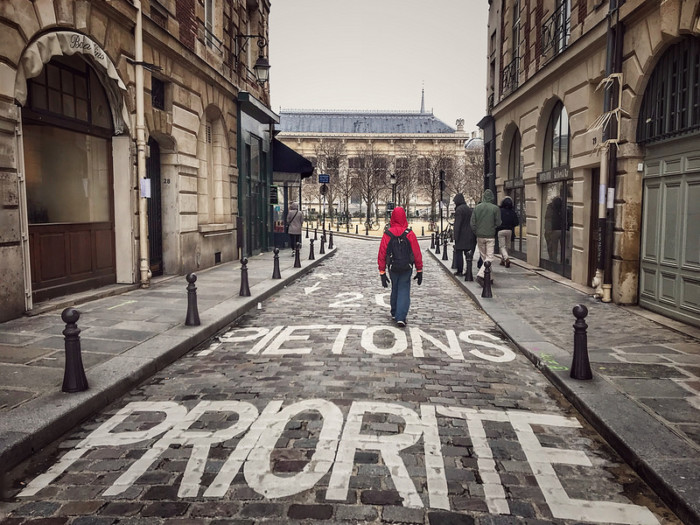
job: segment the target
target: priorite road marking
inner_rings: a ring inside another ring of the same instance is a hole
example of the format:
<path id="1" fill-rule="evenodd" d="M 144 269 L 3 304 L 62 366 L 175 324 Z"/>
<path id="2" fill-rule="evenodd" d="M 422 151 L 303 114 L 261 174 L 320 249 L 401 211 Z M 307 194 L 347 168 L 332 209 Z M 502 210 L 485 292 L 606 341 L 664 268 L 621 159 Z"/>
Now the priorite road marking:
<path id="1" fill-rule="evenodd" d="M 125 447 L 156 440 L 103 492 L 102 496 L 120 496 L 151 468 L 171 447 L 192 447 L 178 490 L 178 498 L 189 498 L 224 498 L 234 479 L 242 469 L 245 480 L 252 489 L 267 498 L 283 498 L 312 489 L 330 472 L 326 495 L 328 501 L 343 501 L 347 499 L 357 451 L 378 451 L 404 506 L 450 509 L 447 478 L 440 437 L 438 418 L 467 421 L 466 431 L 473 444 L 473 452 L 477 459 L 476 472 L 483 481 L 486 504 L 491 514 L 511 514 L 505 484 L 496 468 L 495 455 L 483 423 L 494 422 L 510 425 L 535 479 L 554 517 L 594 523 L 618 523 L 634 525 L 655 525 L 660 523 L 649 509 L 628 503 L 577 499 L 568 496 L 564 483 L 552 466 L 556 464 L 595 468 L 584 451 L 542 445 L 536 434 L 546 427 L 580 429 L 577 419 L 553 414 L 514 410 L 495 410 L 423 404 L 418 412 L 404 405 L 371 401 L 353 401 L 345 417 L 340 406 L 324 399 L 310 399 L 297 402 L 283 408 L 280 400 L 271 401 L 261 412 L 251 403 L 244 401 L 202 401 L 189 411 L 184 406 L 172 401 L 130 403 L 82 440 L 45 473 L 37 476 L 18 496 L 32 497 L 52 483 L 90 450 L 100 447 Z M 291 420 L 311 411 L 321 415 L 321 424 L 312 454 L 299 472 L 283 475 L 273 472 L 272 455 Z M 424 460 L 426 484 L 423 498 L 400 452 L 416 445 L 422 446 Z M 379 413 L 403 420 L 402 430 L 389 434 L 366 432 L 362 421 Z M 202 487 L 202 479 L 213 444 L 231 451 L 208 488 Z M 207 413 L 238 415 L 229 427 L 212 431 L 201 428 Z M 138 426 L 139 416 L 145 412 L 164 413 L 162 421 L 145 430 L 121 430 L 129 419 Z M 586 493 L 577 480 L 576 493 Z M 594 484 L 597 476 L 586 477 Z M 240 436 L 235 446 L 231 441 Z"/>

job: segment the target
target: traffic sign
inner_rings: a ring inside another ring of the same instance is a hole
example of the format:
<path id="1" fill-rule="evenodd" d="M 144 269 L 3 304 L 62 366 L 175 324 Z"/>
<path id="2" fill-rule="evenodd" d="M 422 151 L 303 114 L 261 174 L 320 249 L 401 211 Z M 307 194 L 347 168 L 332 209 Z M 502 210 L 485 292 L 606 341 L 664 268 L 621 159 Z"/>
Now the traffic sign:
<path id="1" fill-rule="evenodd" d="M 318 183 L 323 184 L 330 183 L 330 175 L 328 174 L 319 174 L 318 177 Z"/>

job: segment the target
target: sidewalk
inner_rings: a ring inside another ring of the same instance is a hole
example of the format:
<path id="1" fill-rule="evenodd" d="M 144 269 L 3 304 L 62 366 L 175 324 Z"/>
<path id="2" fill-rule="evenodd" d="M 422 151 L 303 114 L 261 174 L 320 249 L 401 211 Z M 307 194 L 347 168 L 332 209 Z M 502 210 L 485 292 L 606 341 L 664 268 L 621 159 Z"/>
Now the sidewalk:
<path id="1" fill-rule="evenodd" d="M 475 282 L 465 282 L 463 276 L 454 276 L 455 280 L 497 324 L 501 330 L 549 379 L 686 524 L 700 524 L 700 329 L 672 321 L 642 309 L 603 303 L 592 297 L 593 289 L 575 285 L 559 276 L 511 258 L 511 268 L 499 266 L 500 258 L 495 258 L 493 270 L 492 298 L 481 298 L 482 288 Z M 583 304 L 588 310 L 587 349 L 593 375 L 593 380 L 577 380 L 570 377 L 573 349 L 573 306 Z M 451 273 L 452 249 L 450 245 L 448 262 L 429 250 L 446 271 Z"/>
<path id="2" fill-rule="evenodd" d="M 134 387 L 212 336 L 249 310 L 335 253 L 335 248 L 320 256 L 320 239 L 314 244 L 315 260 L 309 260 L 309 241 L 303 238 L 304 247 L 300 258 L 301 268 L 294 268 L 294 259 L 287 248 L 279 253 L 281 279 L 273 279 L 274 255 L 270 252 L 249 258 L 248 279 L 251 296 L 241 297 L 241 262 L 235 261 L 197 272 L 196 289 L 200 326 L 185 326 L 187 311 L 187 282 L 183 276 L 155 279 L 149 289 L 118 285 L 61 299 L 42 305 L 44 313 L 0 323 L 0 473 L 0 491 L 6 491 L 6 475 L 13 468 Z M 77 308 L 81 315 L 77 323 L 80 333 L 82 359 L 88 383 L 88 391 L 70 394 L 62 392 L 65 356 L 64 328 L 60 312 L 69 305 Z"/>

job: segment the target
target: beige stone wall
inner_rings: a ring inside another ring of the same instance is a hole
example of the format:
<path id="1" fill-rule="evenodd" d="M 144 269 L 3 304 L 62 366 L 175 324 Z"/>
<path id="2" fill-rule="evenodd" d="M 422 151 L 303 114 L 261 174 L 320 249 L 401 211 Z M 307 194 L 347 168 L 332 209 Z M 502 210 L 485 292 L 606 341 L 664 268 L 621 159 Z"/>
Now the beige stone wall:
<path id="1" fill-rule="evenodd" d="M 221 53 L 214 53 L 198 40 L 192 51 L 178 41 L 180 22 L 176 16 L 176 0 L 160 0 L 167 16 L 166 33 L 149 18 L 151 8 L 149 0 L 143 0 L 144 20 L 144 61 L 161 68 L 155 72 L 145 71 L 145 100 L 146 134 L 156 139 L 160 145 L 162 186 L 164 263 L 166 273 L 177 274 L 212 265 L 215 252 L 221 252 L 223 262 L 237 257 L 232 247 L 235 241 L 235 216 L 238 210 L 237 185 L 237 96 L 239 89 L 246 89 L 263 101 L 269 100 L 269 92 L 248 79 L 249 72 L 241 70 L 242 78 L 230 68 L 230 37 Z M 21 58 L 28 45 L 41 34 L 57 30 L 76 31 L 85 35 L 101 46 L 127 90 L 121 90 L 123 113 L 129 114 L 125 131 L 134 142 L 135 107 L 134 26 L 137 11 L 131 1 L 92 2 L 85 0 L 0 1 L 0 178 L 4 188 L 17 189 L 18 156 L 14 142 L 14 129 L 21 119 L 21 110 L 15 102 L 15 83 Z M 213 107 L 220 116 L 225 163 L 218 184 L 221 189 L 216 206 L 227 213 L 203 221 L 226 224 L 231 232 L 229 236 L 207 236 L 202 230 L 202 220 L 198 218 L 197 179 L 200 167 L 197 151 L 198 134 L 207 108 Z M 0 260 L 3 268 L 20 269 L 4 274 L 0 289 L 0 321 L 20 315 L 25 309 L 23 292 L 26 285 L 23 271 L 22 249 L 18 239 L 12 238 L 0 246 Z M 224 26 L 231 20 L 239 21 L 255 12 L 256 32 L 266 33 L 270 5 L 267 0 L 251 1 L 229 0 L 217 21 L 221 38 L 225 36 Z M 134 275 L 137 279 L 138 197 L 136 191 L 127 198 L 128 216 L 116 216 L 117 228 L 132 232 L 133 246 L 132 271 L 122 271 L 120 275 Z M 23 202 L 8 205 L 4 200 L 0 205 L 0 222 L 3 232 L 19 232 Z M 160 110 L 151 107 L 150 90 L 152 73 L 166 83 L 166 109 Z M 128 175 L 132 189 L 137 187 L 137 173 L 135 167 Z M 135 150 L 132 146 L 128 166 L 136 166 Z"/>
<path id="2" fill-rule="evenodd" d="M 590 5 L 587 16 L 583 21 L 572 15 L 572 33 L 567 50 L 538 68 L 532 62 L 525 73 L 528 78 L 516 91 L 497 102 L 492 112 L 496 128 L 497 186 L 502 189 L 506 175 L 510 134 L 507 130 L 516 124 L 521 133 L 525 171 L 528 244 L 528 263 L 539 265 L 540 241 L 541 188 L 536 183 L 537 173 L 542 170 L 542 157 L 545 128 L 554 101 L 561 100 L 570 116 L 570 168 L 573 174 L 574 193 L 572 281 L 588 286 L 588 264 L 591 247 L 591 217 L 597 217 L 597 188 L 591 185 L 591 171 L 600 165 L 601 130 L 589 130 L 603 110 L 603 90 L 596 88 L 605 75 L 606 51 L 606 6 L 594 11 Z M 625 114 L 620 127 L 617 185 L 615 197 L 615 225 L 613 271 L 613 300 L 618 303 L 637 303 L 642 199 L 642 182 L 638 164 L 643 160 L 644 152 L 636 143 L 637 116 L 646 84 L 656 62 L 666 48 L 688 32 L 700 34 L 700 1 L 676 0 L 656 1 L 628 0 L 620 10 L 620 20 L 625 24 L 622 105 Z M 501 9 L 500 2 L 494 2 L 491 9 L 489 35 L 501 19 L 493 16 L 494 5 Z"/>

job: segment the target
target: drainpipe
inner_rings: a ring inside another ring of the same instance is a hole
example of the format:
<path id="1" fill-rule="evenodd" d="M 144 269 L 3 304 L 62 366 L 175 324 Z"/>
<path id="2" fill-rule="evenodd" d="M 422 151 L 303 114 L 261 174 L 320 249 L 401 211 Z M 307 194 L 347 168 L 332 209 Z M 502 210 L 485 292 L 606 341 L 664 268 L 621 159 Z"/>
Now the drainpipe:
<path id="1" fill-rule="evenodd" d="M 604 151 L 606 153 L 601 160 L 601 180 L 600 201 L 605 201 L 605 231 L 598 268 L 603 270 L 602 302 L 612 302 L 612 273 L 615 217 L 614 207 L 617 171 L 617 144 L 612 141 Z M 611 0 L 609 6 L 606 54 L 606 77 L 622 71 L 622 43 L 623 27 L 619 20 L 619 0 Z M 617 84 L 622 80 L 618 78 L 613 82 L 609 82 L 605 87 L 604 111 L 608 112 L 618 107 L 621 102 L 618 96 L 619 88 Z M 604 143 L 612 137 L 619 137 L 619 112 L 613 118 L 609 119 L 603 134 Z M 603 185 L 605 179 L 607 184 L 607 192 Z M 599 213 L 599 225 L 601 225 L 601 218 Z"/>
<path id="2" fill-rule="evenodd" d="M 137 168 L 139 195 L 138 205 L 139 225 L 139 259 L 140 281 L 142 288 L 149 288 L 151 275 L 149 264 L 148 227 L 147 210 L 147 199 L 142 192 L 146 173 L 146 150 L 144 104 L 144 77 L 143 54 L 143 33 L 141 0 L 132 0 L 137 10 L 135 32 L 135 59 L 136 123 Z"/>

